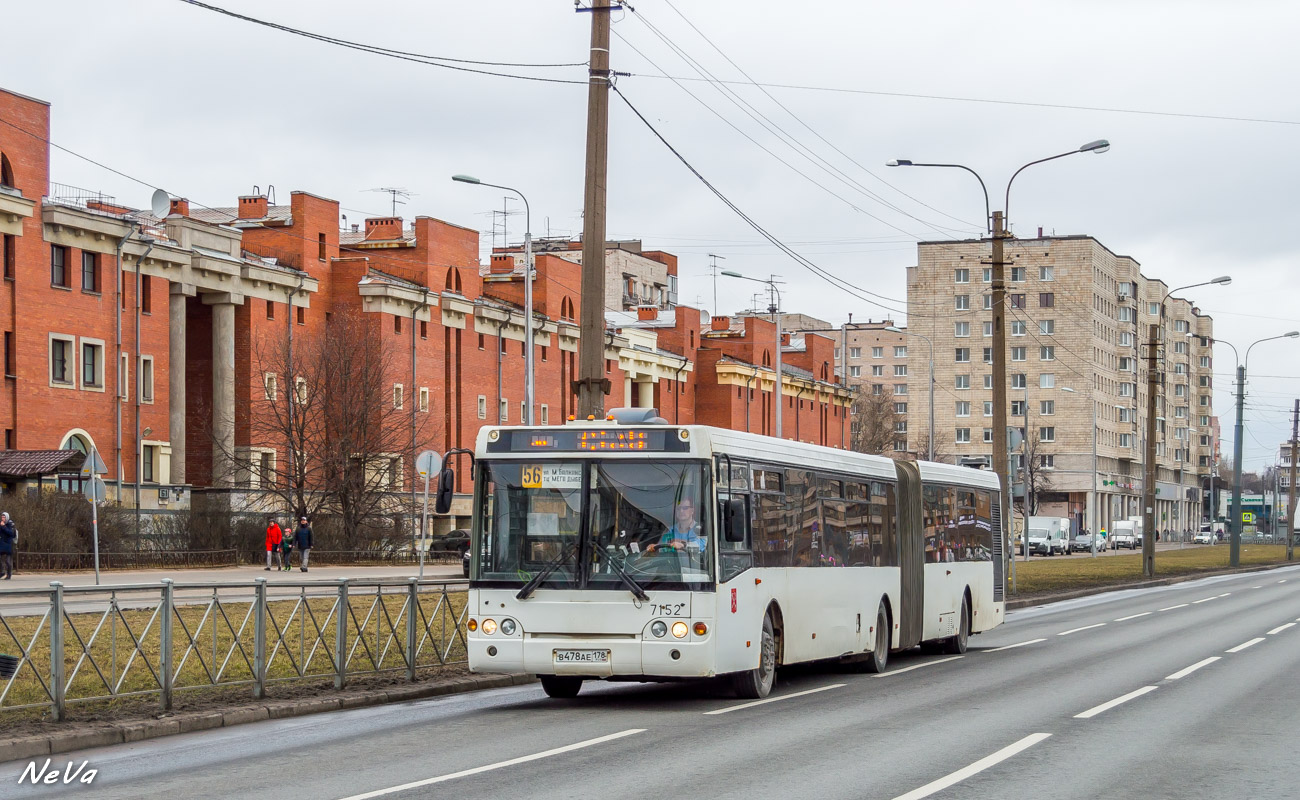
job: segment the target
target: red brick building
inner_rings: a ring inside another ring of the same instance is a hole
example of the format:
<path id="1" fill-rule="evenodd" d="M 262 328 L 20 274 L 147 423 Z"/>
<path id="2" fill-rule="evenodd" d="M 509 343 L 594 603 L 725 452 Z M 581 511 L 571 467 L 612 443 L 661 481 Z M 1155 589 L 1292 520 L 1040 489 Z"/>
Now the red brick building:
<path id="1" fill-rule="evenodd" d="M 185 505 L 191 490 L 256 490 L 268 466 L 288 457 L 259 414 L 295 389 L 277 353 L 313 342 L 344 316 L 364 320 L 364 336 L 378 338 L 391 360 L 392 404 L 412 433 L 391 455 L 391 491 L 411 491 L 411 453 L 472 446 L 480 425 L 523 421 L 526 315 L 521 257 L 505 248 L 481 267 L 477 232 L 433 218 L 374 218 L 340 231 L 338 202 L 304 192 L 291 192 L 287 206 L 260 192 L 241 197 L 232 208 L 208 208 L 177 197 L 163 218 L 49 181 L 49 106 L 0 90 L 0 185 L 0 231 L 4 237 L 4 284 L 0 304 L 5 350 L 5 391 L 0 401 L 5 450 L 97 449 L 108 467 L 109 499 L 148 507 Z M 626 302 L 606 311 L 605 365 L 612 389 L 605 406 L 655 406 L 669 422 L 713 424 L 771 434 L 774 327 L 752 318 L 737 332 L 695 309 L 676 305 L 676 257 L 623 244 L 611 247 L 612 280 L 625 280 Z M 536 253 L 533 304 L 536 421 L 559 425 L 574 411 L 581 268 L 572 248 Z M 832 338 L 805 334 L 784 344 L 784 436 L 839 447 L 846 439 L 849 392 L 835 380 Z"/>

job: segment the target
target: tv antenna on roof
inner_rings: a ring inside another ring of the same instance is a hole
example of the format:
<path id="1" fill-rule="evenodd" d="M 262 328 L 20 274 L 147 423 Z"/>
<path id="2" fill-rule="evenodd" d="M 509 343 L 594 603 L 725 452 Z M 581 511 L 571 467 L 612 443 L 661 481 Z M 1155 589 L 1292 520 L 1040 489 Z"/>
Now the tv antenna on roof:
<path id="1" fill-rule="evenodd" d="M 392 216 L 396 216 L 396 205 L 401 204 L 406 204 L 405 199 L 398 199 L 411 197 L 414 193 L 402 188 L 392 187 L 380 187 L 382 188 L 371 189 L 366 191 L 387 193 L 391 195 L 392 211 Z"/>

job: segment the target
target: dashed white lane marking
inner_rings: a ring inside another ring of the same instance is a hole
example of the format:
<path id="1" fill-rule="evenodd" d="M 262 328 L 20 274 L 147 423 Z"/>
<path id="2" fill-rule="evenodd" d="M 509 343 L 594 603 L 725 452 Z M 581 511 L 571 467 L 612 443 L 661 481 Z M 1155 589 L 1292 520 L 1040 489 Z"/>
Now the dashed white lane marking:
<path id="1" fill-rule="evenodd" d="M 1044 637 L 1004 646 L 990 649 L 983 652 L 991 653 L 1025 646 L 1046 641 Z"/>
<path id="2" fill-rule="evenodd" d="M 1279 583 L 1279 584 L 1287 582 L 1287 579 L 1281 579 L 1276 582 Z"/>
<path id="3" fill-rule="evenodd" d="M 1249 587 L 1252 589 L 1258 589 L 1265 588 L 1261 585 L 1256 585 L 1258 586 Z"/>
<path id="4" fill-rule="evenodd" d="M 1168 611 L 1188 606 L 1188 602 L 1176 605 L 1159 609 L 1160 612 Z"/>
<path id="5" fill-rule="evenodd" d="M 958 655 L 926 662 L 878 674 L 874 677 L 880 678 L 884 678 L 904 673 L 921 668 L 948 662 L 963 658 L 963 656 Z"/>
<path id="6" fill-rule="evenodd" d="M 1293 627 L 1297 624 L 1294 622 L 1290 623 L 1287 623 L 1268 631 L 1266 635 L 1273 635 L 1292 627 Z"/>
<path id="7" fill-rule="evenodd" d="M 1236 653 L 1246 649 L 1265 640 L 1263 637 L 1256 637 L 1233 648 L 1229 649 L 1224 652 L 1231 653 Z"/>
<path id="8" fill-rule="evenodd" d="M 1159 688 L 1155 686 L 1146 686 L 1139 689 L 1087 710 L 1079 714 L 1075 715 L 1075 718 L 1086 719 L 1091 718 L 1119 705 L 1146 694 Z"/>
<path id="9" fill-rule="evenodd" d="M 897 796 L 894 800 L 918 800 L 930 796 L 1000 763 L 1050 737 L 1049 733 L 1034 733 L 1020 740 L 1015 743 L 948 775 L 902 795 Z"/>
<path id="10" fill-rule="evenodd" d="M 1170 675 L 1166 677 L 1166 680 L 1177 680 L 1182 678 L 1203 667 L 1220 660 L 1220 656 L 1213 656 L 1205 659 Z"/>
<path id="11" fill-rule="evenodd" d="M 347 797 L 342 800 L 365 800 L 469 776 L 546 758 L 590 747 L 610 741 L 641 733 L 647 729 L 630 729 L 624 731 L 509 760 L 418 781 Z"/>
<path id="12" fill-rule="evenodd" d="M 838 683 L 821 687 L 768 698 L 715 710 L 703 713 L 707 715 L 717 715 L 780 701 L 808 695 L 842 687 L 847 684 Z"/>
<path id="13" fill-rule="evenodd" d="M 1218 598 L 1216 595 L 1211 597 L 1205 598 L 1192 602 L 1192 604 L 1198 604 L 1210 601 Z"/>
<path id="14" fill-rule="evenodd" d="M 1233 593 L 1229 592 L 1225 592 L 1217 596 L 1220 597 L 1226 597 L 1231 595 Z"/>
<path id="15" fill-rule="evenodd" d="M 1120 622 L 1129 620 L 1149 615 L 1154 612 L 1143 612 L 1141 613 L 1132 615 L 1120 618 L 1113 620 L 1116 622 Z"/>
<path id="16" fill-rule="evenodd" d="M 1069 630 L 1055 634 L 1058 636 L 1062 636 L 1071 634 L 1082 631 L 1104 626 L 1107 623 L 1097 623 L 1095 624 Z"/>

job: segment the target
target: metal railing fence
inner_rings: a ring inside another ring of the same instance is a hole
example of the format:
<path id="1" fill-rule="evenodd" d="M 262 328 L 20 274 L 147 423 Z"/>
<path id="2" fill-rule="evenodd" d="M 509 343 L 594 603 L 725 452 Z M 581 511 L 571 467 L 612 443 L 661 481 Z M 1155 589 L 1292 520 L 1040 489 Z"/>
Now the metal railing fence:
<path id="1" fill-rule="evenodd" d="M 351 675 L 401 674 L 410 682 L 423 672 L 466 662 L 466 582 L 428 579 L 346 579 L 269 584 L 261 578 L 251 582 L 178 583 L 166 578 L 159 584 L 69 587 L 54 581 L 48 590 L 0 590 L 0 652 L 18 657 L 18 667 L 11 680 L 0 682 L 0 713 L 22 709 L 47 709 L 54 720 L 67 720 L 69 704 L 156 694 L 161 710 L 170 710 L 176 693 L 200 688 L 248 686 L 254 699 L 264 699 L 269 685 L 309 679 L 331 679 L 336 689 L 345 688 Z"/>

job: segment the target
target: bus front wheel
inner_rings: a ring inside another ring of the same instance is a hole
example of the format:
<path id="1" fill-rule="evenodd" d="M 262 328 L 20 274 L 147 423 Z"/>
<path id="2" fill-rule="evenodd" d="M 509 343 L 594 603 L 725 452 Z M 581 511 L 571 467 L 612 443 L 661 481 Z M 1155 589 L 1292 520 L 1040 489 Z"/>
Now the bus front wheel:
<path id="1" fill-rule="evenodd" d="M 771 614 L 769 612 L 764 619 L 760 642 L 760 656 L 758 668 L 736 674 L 733 678 L 733 688 L 738 697 L 748 699 L 761 699 L 767 697 L 774 685 L 776 669 L 776 642 Z"/>
<path id="2" fill-rule="evenodd" d="M 581 677 L 567 676 L 543 675 L 539 677 L 544 691 L 550 698 L 573 698 L 579 694 L 583 681 Z"/>

